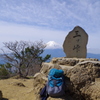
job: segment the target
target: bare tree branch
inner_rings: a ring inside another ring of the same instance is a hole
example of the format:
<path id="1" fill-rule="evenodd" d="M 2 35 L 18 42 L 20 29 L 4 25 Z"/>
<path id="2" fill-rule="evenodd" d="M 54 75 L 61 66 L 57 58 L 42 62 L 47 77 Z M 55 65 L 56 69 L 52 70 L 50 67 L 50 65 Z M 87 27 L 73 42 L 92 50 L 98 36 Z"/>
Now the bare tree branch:
<path id="1" fill-rule="evenodd" d="M 28 75 L 30 70 L 34 67 L 38 65 L 40 66 L 43 61 L 45 61 L 50 58 L 50 56 L 46 58 L 44 59 L 46 60 L 42 60 L 45 58 L 41 57 L 41 55 L 44 51 L 44 48 L 47 46 L 42 42 L 44 41 L 38 41 L 34 43 L 33 42 L 21 41 L 17 42 L 19 41 L 14 41 L 16 42 L 5 42 L 3 43 L 5 47 L 5 48 L 9 50 L 9 53 L 4 51 L 4 49 L 2 49 L 3 53 L 4 53 L 3 56 L 12 66 L 16 67 L 17 72 L 21 75 L 19 76 L 24 76 Z"/>

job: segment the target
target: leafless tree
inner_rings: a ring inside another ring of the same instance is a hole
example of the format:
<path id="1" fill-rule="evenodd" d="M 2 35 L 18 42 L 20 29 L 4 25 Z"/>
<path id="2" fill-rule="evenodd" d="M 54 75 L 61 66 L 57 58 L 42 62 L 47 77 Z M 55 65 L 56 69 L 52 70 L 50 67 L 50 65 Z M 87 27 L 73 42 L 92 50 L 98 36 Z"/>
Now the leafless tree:
<path id="1" fill-rule="evenodd" d="M 16 41 L 14 42 L 6 42 L 2 43 L 4 44 L 4 47 L 9 51 L 5 51 L 5 49 L 2 49 L 3 53 L 2 57 L 6 60 L 6 62 L 10 64 L 13 68 L 14 66 L 17 73 L 18 73 L 20 77 L 27 77 L 25 76 L 29 75 L 30 70 L 34 69 L 35 70 L 34 68 L 36 67 L 34 66 L 41 66 L 41 63 L 44 62 L 50 58 L 50 55 L 46 55 L 44 58 L 40 55 L 44 52 L 44 48 L 47 46 L 42 42 L 44 41 L 39 41 L 32 43 L 34 42 L 24 41 Z"/>

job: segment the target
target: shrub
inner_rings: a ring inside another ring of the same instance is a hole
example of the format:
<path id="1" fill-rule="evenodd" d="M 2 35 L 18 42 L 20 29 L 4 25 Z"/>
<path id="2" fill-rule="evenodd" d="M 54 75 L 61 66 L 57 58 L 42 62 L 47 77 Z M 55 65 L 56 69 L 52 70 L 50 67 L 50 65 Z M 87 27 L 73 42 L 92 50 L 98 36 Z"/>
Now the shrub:
<path id="1" fill-rule="evenodd" d="M 6 69 L 4 65 L 0 65 L 0 79 L 4 79 L 9 78 L 9 71 Z"/>

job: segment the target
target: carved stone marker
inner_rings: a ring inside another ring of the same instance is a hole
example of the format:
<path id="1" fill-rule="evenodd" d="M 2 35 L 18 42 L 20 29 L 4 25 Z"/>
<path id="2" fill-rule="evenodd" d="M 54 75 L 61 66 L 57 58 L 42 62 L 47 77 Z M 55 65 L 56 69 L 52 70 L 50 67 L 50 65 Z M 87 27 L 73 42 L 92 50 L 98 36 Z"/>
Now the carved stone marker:
<path id="1" fill-rule="evenodd" d="M 80 58 L 86 58 L 87 54 L 87 48 L 86 48 L 88 40 L 88 35 L 81 27 L 77 26 L 71 31 L 70 31 L 68 35 L 67 35 L 63 44 L 63 48 L 67 58 L 71 58 L 75 57 Z"/>

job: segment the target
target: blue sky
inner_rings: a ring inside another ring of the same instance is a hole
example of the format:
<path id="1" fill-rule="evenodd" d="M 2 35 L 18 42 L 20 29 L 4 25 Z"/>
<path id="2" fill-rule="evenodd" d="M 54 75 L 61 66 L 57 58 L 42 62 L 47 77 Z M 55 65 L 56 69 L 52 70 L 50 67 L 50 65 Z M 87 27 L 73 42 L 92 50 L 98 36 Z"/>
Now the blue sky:
<path id="1" fill-rule="evenodd" d="M 100 0 L 0 0 L 0 36 L 1 34 L 0 43 L 0 47 L 3 46 L 2 42 L 6 42 L 18 40 L 18 41 L 22 40 L 29 41 L 35 41 L 42 40 L 46 43 L 50 41 L 54 41 L 60 44 L 61 45 L 63 44 L 65 37 L 68 33 L 70 31 L 77 25 L 81 27 L 86 31 L 89 36 L 88 45 L 87 44 L 88 52 L 93 53 L 100 53 L 100 38 L 99 40 L 100 34 Z"/>

